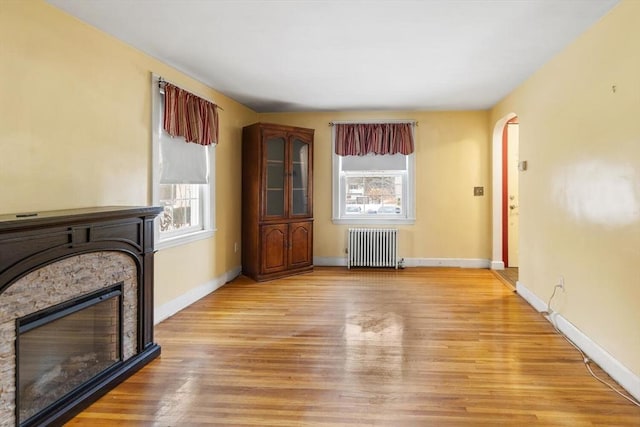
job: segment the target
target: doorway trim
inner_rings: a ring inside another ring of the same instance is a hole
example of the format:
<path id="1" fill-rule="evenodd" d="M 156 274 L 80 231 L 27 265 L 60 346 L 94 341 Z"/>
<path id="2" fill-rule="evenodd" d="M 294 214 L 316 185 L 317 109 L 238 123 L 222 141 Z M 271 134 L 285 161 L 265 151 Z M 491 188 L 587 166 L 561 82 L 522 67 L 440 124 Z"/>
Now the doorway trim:
<path id="1" fill-rule="evenodd" d="M 506 267 L 503 258 L 503 220 L 502 216 L 503 208 L 503 133 L 505 128 L 510 120 L 518 115 L 512 112 L 499 119 L 494 127 L 492 141 L 492 254 L 491 269 L 496 270 L 502 270 Z"/>

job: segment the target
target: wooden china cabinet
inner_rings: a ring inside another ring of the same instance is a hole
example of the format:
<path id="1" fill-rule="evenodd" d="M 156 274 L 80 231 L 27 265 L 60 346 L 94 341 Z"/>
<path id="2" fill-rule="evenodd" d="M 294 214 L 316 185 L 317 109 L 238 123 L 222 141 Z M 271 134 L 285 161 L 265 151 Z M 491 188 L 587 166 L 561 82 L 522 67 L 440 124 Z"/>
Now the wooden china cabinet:
<path id="1" fill-rule="evenodd" d="M 273 124 L 257 123 L 243 128 L 242 167 L 242 261 L 243 273 L 257 281 L 261 281 L 306 272 L 312 270 L 313 222 L 312 196 L 313 172 L 313 142 L 314 130 Z"/>

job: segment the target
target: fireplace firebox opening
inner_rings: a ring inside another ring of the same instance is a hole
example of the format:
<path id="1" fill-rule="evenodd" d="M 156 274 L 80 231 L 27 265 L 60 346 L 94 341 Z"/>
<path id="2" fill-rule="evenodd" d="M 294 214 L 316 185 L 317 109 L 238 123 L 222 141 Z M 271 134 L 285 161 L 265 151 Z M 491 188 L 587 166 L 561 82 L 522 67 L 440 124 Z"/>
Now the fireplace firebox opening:
<path id="1" fill-rule="evenodd" d="M 99 380 L 101 376 L 107 376 L 123 359 L 123 281 L 112 286 L 53 306 L 16 320 L 16 425 L 28 425 L 30 420 L 72 393 L 81 393 L 83 386 L 91 380 Z"/>

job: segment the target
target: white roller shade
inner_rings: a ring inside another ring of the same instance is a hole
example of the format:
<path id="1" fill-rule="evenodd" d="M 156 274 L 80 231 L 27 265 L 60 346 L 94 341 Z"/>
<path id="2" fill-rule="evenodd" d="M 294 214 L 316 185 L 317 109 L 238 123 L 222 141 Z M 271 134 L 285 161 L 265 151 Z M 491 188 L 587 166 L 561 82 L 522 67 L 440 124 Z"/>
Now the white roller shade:
<path id="1" fill-rule="evenodd" d="M 341 171 L 402 171 L 407 170 L 407 156 L 402 154 L 385 155 L 367 154 L 369 155 L 357 156 L 341 156 Z"/>
<path id="2" fill-rule="evenodd" d="M 209 151 L 208 147 L 193 143 L 188 143 L 182 138 L 173 138 L 165 132 L 161 132 L 160 143 L 160 184 L 207 184 L 209 180 L 209 172 L 208 168 L 209 160 Z"/>

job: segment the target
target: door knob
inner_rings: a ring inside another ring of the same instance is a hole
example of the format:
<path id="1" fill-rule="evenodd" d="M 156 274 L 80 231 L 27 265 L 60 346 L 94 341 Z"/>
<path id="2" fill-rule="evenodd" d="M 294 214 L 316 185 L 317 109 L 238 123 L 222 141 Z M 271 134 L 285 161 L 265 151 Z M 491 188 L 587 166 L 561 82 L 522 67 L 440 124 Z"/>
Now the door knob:
<path id="1" fill-rule="evenodd" d="M 514 209 L 518 207 L 515 205 L 511 205 L 510 204 L 509 209 L 513 210 Z"/>

